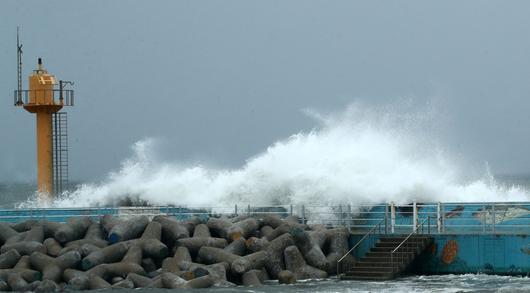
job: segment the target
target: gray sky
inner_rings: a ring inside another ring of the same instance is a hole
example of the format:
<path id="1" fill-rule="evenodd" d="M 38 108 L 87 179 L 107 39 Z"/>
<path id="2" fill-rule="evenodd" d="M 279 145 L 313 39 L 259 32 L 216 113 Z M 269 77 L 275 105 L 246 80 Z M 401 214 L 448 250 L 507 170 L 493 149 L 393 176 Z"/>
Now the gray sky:
<path id="1" fill-rule="evenodd" d="M 33 69 L 38 56 L 42 56 L 47 69 L 62 79 L 75 81 L 76 106 L 68 110 L 70 124 L 71 174 L 74 178 L 92 180 L 100 178 L 130 154 L 129 145 L 145 137 L 157 137 L 165 140 L 165 155 L 170 159 L 190 161 L 200 160 L 223 166 L 237 166 L 275 141 L 302 130 L 311 129 L 316 124 L 299 110 L 306 108 L 328 111 L 341 109 L 353 101 L 384 105 L 402 97 L 413 97 L 416 104 L 425 104 L 434 99 L 444 114 L 441 135 L 455 152 L 477 163 L 488 161 L 494 173 L 528 173 L 530 162 L 529 108 L 530 104 L 530 1 L 177 1 L 17 1 L 0 2 L 0 91 L 4 97 L 0 112 L 0 181 L 31 180 L 35 177 L 34 117 L 12 106 L 12 91 L 16 86 L 16 67 L 15 34 L 17 25 L 21 26 L 24 47 L 25 77 Z"/>

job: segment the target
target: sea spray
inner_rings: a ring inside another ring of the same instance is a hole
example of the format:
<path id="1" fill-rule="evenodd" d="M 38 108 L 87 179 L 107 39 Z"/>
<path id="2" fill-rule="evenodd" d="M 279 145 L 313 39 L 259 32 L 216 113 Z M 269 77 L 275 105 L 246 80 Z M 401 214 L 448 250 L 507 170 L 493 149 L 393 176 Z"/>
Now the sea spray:
<path id="1" fill-rule="evenodd" d="M 422 202 L 451 201 L 529 201 L 528 191 L 516 186 L 500 186 L 488 175 L 473 179 L 464 176 L 466 169 L 458 165 L 436 139 L 428 125 L 432 116 L 421 111 L 414 114 L 403 114 L 401 110 L 368 108 L 355 103 L 341 113 L 326 115 L 310 112 L 318 124 L 313 130 L 295 134 L 286 139 L 275 142 L 263 152 L 247 160 L 242 167 L 234 169 L 209 168 L 203 165 L 185 166 L 178 163 L 159 162 L 151 151 L 156 143 L 154 139 L 146 139 L 133 144 L 134 155 L 123 162 L 120 171 L 110 173 L 107 179 L 100 183 L 82 185 L 52 202 L 49 206 L 60 207 L 94 206 L 114 204 L 126 198 L 136 199 L 153 205 L 230 206 L 235 204 L 268 205 L 303 204 L 319 205 L 342 204 L 371 204 L 385 202 L 407 203 L 414 200 Z M 34 206 L 42 203 L 28 201 L 20 206 Z"/>

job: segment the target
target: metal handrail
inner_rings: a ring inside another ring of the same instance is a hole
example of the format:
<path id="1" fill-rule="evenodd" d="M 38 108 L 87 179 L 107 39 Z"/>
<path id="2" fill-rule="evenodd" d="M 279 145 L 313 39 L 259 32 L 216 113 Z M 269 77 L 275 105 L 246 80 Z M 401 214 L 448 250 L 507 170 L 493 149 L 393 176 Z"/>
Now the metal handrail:
<path id="1" fill-rule="evenodd" d="M 393 272 L 394 270 L 394 255 L 398 249 L 399 250 L 412 236 L 412 235 L 417 234 L 420 226 L 422 227 L 422 233 L 423 231 L 423 226 L 427 220 L 428 222 L 429 220 L 429 226 L 430 226 L 430 218 L 432 217 L 426 217 L 421 223 L 417 224 L 411 233 L 409 233 L 407 237 L 392 251 L 390 255 L 391 257 L 391 267 Z M 428 232 L 430 235 L 430 227 L 429 227 Z"/>
<path id="2" fill-rule="evenodd" d="M 14 105 L 17 106 L 35 105 L 42 104 L 46 104 L 50 102 L 46 99 L 50 99 L 54 105 L 73 106 L 74 104 L 74 91 L 69 89 L 35 89 L 33 90 L 14 90 Z M 34 99 L 33 103 L 30 102 L 32 97 Z M 37 96 L 38 92 L 42 95 Z"/>
<path id="3" fill-rule="evenodd" d="M 382 219 L 370 229 L 354 246 L 345 254 L 337 261 L 337 276 L 339 279 L 340 275 L 340 263 L 350 254 L 377 228 L 378 228 L 379 232 L 380 232 L 380 228 L 381 224 L 387 219 Z M 385 235 L 387 232 L 385 228 L 385 230 Z"/>
<path id="4" fill-rule="evenodd" d="M 211 205 L 176 206 L 126 207 L 100 208 L 103 213 L 119 211 L 121 213 L 126 209 L 132 212 L 141 212 L 150 213 L 149 210 L 155 210 L 151 213 L 184 214 L 188 211 L 194 214 L 200 213 L 216 215 L 251 214 L 255 215 L 274 214 L 281 216 L 292 215 L 298 215 L 311 224 L 323 224 L 327 226 L 335 226 L 347 227 L 352 234 L 356 234 L 361 237 L 378 222 L 385 217 L 387 222 L 380 226 L 388 228 L 387 233 L 407 235 L 418 221 L 430 216 L 434 221 L 428 223 L 435 229 L 428 233 L 445 234 L 523 234 L 528 235 L 530 231 L 530 202 L 523 202 L 501 203 L 497 202 L 416 204 L 417 210 L 411 209 L 414 205 L 376 204 L 369 209 L 365 209 L 366 205 L 342 205 L 326 206 L 286 204 L 282 205 L 260 206 L 237 205 L 233 206 Z M 64 219 L 76 216 L 82 216 L 88 213 L 94 213 L 90 207 L 62 208 L 50 208 L 40 209 L 19 207 L 15 209 L 0 208 L 0 221 L 16 222 L 31 218 L 48 218 L 54 216 L 56 220 L 60 215 L 64 215 Z M 507 207 L 521 208 L 515 213 L 507 214 Z"/>

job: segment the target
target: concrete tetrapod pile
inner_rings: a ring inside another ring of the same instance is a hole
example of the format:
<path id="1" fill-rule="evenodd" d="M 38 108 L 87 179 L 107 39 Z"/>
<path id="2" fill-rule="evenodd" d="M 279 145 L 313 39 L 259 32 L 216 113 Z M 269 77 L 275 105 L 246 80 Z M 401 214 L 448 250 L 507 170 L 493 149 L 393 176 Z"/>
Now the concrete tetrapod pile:
<path id="1" fill-rule="evenodd" d="M 118 218 L 107 215 L 96 221 L 86 217 L 71 218 L 65 223 L 32 220 L 15 224 L 0 223 L 0 291 L 22 291 L 51 292 L 65 289 L 74 290 L 84 290 L 114 288 L 193 288 L 243 286 L 260 286 L 265 280 L 277 280 L 281 283 L 291 284 L 303 279 L 325 278 L 335 273 L 337 260 L 348 251 L 348 232 L 346 228 L 327 229 L 322 226 L 310 227 L 301 223 L 295 215 L 282 219 L 274 215 L 267 214 L 262 216 L 211 217 L 205 222 L 196 217 L 182 222 L 168 216 L 157 216 L 150 220 L 147 216 L 131 216 L 127 218 Z"/>

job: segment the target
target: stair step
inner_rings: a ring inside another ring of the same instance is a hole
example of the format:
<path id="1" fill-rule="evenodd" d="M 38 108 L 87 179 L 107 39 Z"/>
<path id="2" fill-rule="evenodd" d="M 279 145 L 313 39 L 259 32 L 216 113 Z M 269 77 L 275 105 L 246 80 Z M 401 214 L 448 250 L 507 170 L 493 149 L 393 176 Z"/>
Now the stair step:
<path id="1" fill-rule="evenodd" d="M 359 261 L 352 267 L 372 267 L 387 268 L 391 268 L 392 266 L 391 262 L 371 262 Z M 394 268 L 401 266 L 399 265 L 401 264 L 396 263 L 393 264 Z"/>
<path id="2" fill-rule="evenodd" d="M 414 246 L 410 245 L 404 245 L 399 247 L 400 248 L 395 251 L 415 251 L 419 249 L 423 249 L 426 245 L 422 245 L 415 245 Z M 383 250 L 386 249 L 392 251 L 398 247 L 398 246 L 397 245 L 393 246 L 382 246 L 378 245 L 371 248 L 382 248 Z"/>
<path id="3" fill-rule="evenodd" d="M 365 254 L 368 256 L 368 255 L 375 256 L 384 256 L 389 257 L 392 255 L 392 251 L 394 250 L 386 251 L 373 251 L 371 250 Z M 418 250 L 419 249 L 414 249 L 404 250 L 398 249 L 394 253 L 393 252 L 394 256 L 399 255 L 415 255 Z"/>
<path id="4" fill-rule="evenodd" d="M 396 271 L 397 268 L 395 267 L 393 268 L 389 266 L 380 267 L 374 266 L 352 266 L 349 271 L 348 271 L 345 273 L 352 272 L 363 272 L 368 271 L 377 272 L 381 272 L 390 273 Z"/>
<path id="5" fill-rule="evenodd" d="M 416 256 L 425 249 L 432 240 L 432 238 L 423 236 L 418 236 L 410 237 L 405 244 L 401 244 L 407 237 L 388 237 L 386 236 L 381 238 L 360 260 L 345 270 L 347 272 L 339 277 L 342 280 L 370 280 L 381 281 L 393 279 L 401 273 L 408 265 L 412 263 Z M 395 253 L 391 253 L 400 245 L 402 245 Z"/>
<path id="6" fill-rule="evenodd" d="M 382 252 L 391 251 L 395 249 L 395 247 L 389 247 L 391 246 L 385 247 L 373 246 L 375 247 L 372 247 L 370 251 L 377 252 Z"/>
<path id="7" fill-rule="evenodd" d="M 378 241 L 385 242 L 401 242 L 405 240 L 407 238 L 403 238 L 397 237 L 399 238 L 387 237 L 383 237 L 378 239 L 380 240 Z M 411 237 L 406 241 L 423 241 L 430 238 L 426 237 Z"/>
<path id="8" fill-rule="evenodd" d="M 346 272 L 345 275 L 350 276 L 360 276 L 365 277 L 363 276 L 370 277 L 383 277 L 387 276 L 390 277 L 394 274 L 392 272 L 388 272 L 372 271 L 348 271 L 350 272 Z"/>
<path id="9" fill-rule="evenodd" d="M 384 236 L 379 238 L 380 241 L 397 241 L 397 240 L 401 241 L 405 239 L 407 237 L 405 236 Z"/>
<path id="10" fill-rule="evenodd" d="M 390 256 L 395 249 L 394 255 L 399 254 L 415 254 L 419 251 L 423 250 L 423 247 L 407 248 L 400 247 L 399 249 L 392 248 L 392 249 L 381 250 L 372 248 L 366 253 L 381 255 L 381 256 L 385 255 L 390 257 Z"/>
<path id="11" fill-rule="evenodd" d="M 360 260 L 364 262 L 381 263 L 388 263 L 388 264 L 392 263 L 391 260 L 391 258 L 387 257 L 364 257 Z M 409 263 L 411 258 L 395 258 L 394 260 L 394 264 L 400 264 L 400 265 Z"/>
<path id="12" fill-rule="evenodd" d="M 352 275 L 354 276 L 347 275 L 343 275 L 339 278 L 342 280 L 353 280 L 372 281 L 385 281 L 393 279 L 394 277 L 393 275 L 389 276 L 377 276 L 379 277 L 371 276 L 358 276 Z"/>
<path id="13" fill-rule="evenodd" d="M 401 266 L 410 264 L 414 258 L 415 257 L 399 258 L 393 258 L 393 263 L 391 258 L 383 257 L 364 257 L 360 260 L 364 263 L 368 263 L 366 262 L 378 264 L 377 266 L 381 267 L 384 266 L 391 266 L 392 263 L 396 266 L 397 265 Z"/>
<path id="14" fill-rule="evenodd" d="M 402 244 L 402 241 L 388 242 L 377 242 L 375 245 L 375 246 L 380 247 L 396 247 L 400 245 L 400 244 L 405 245 L 411 246 L 412 245 L 423 245 L 426 243 L 423 241 L 414 241 L 410 240 Z"/>
<path id="15" fill-rule="evenodd" d="M 394 247 L 372 247 L 370 250 L 370 252 L 391 252 L 396 248 Z M 403 248 L 402 250 L 401 248 L 397 251 L 401 252 L 405 252 L 408 250 L 412 250 L 409 252 L 416 252 L 416 250 L 420 249 L 420 251 L 422 247 L 420 247 L 413 249 L 414 248 L 407 249 Z"/>
<path id="16" fill-rule="evenodd" d="M 387 236 L 379 238 L 379 241 L 386 242 L 388 241 L 389 242 L 397 241 L 401 242 L 407 238 L 405 237 L 390 237 Z M 429 239 L 432 237 L 426 236 L 412 236 L 408 238 L 410 239 L 408 240 L 424 240 Z"/>
<path id="17" fill-rule="evenodd" d="M 382 257 L 391 258 L 392 254 L 391 252 L 369 252 L 367 253 L 366 253 L 365 257 Z M 392 255 L 396 258 L 412 257 L 413 256 L 416 254 L 414 250 L 414 252 L 405 252 L 397 251 Z"/>
<path id="18" fill-rule="evenodd" d="M 372 271 L 388 273 L 394 272 L 395 273 L 401 272 L 404 267 L 405 266 L 401 266 L 395 265 L 393 269 L 393 270 L 389 263 L 384 266 L 379 267 L 375 266 L 371 267 L 372 266 L 361 267 L 357 268 L 353 267 L 347 270 L 344 271 L 349 272 L 355 272 Z"/>

